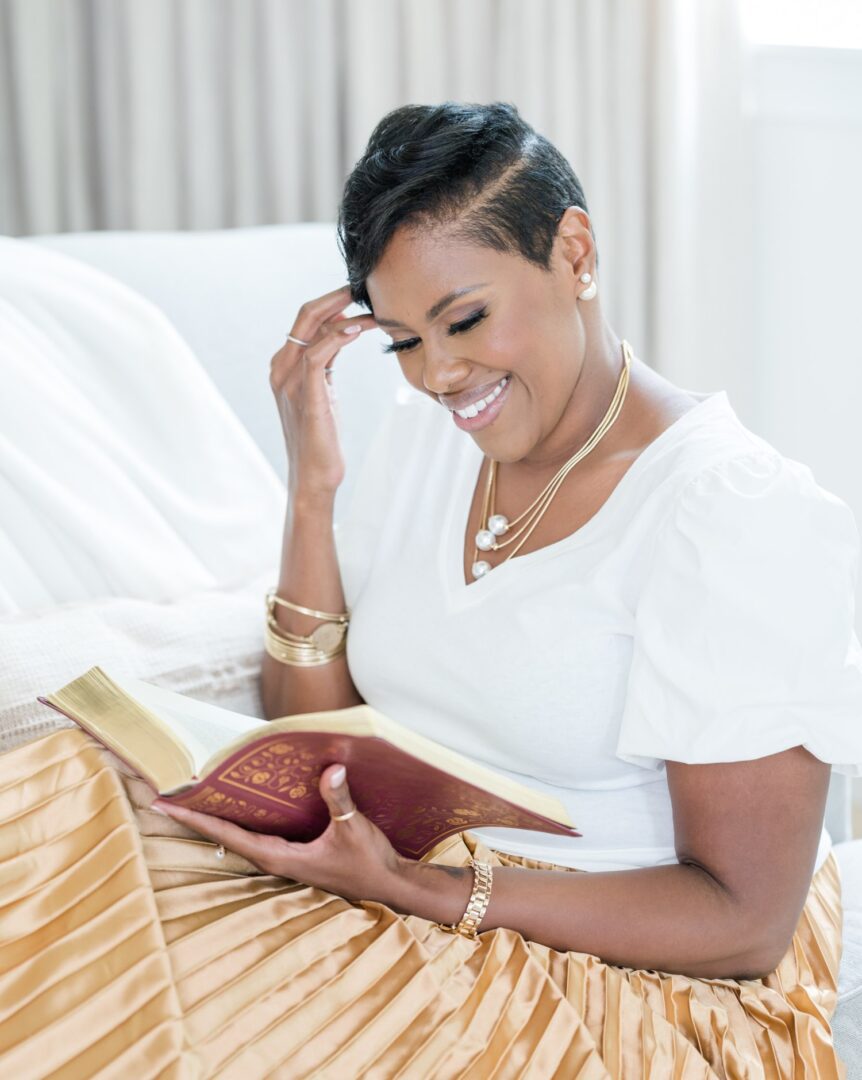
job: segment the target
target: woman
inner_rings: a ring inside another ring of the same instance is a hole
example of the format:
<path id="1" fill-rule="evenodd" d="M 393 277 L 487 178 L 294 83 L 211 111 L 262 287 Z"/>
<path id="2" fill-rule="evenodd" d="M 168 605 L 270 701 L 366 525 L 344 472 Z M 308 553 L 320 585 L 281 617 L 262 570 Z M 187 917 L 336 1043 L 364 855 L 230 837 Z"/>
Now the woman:
<path id="1" fill-rule="evenodd" d="M 823 817 L 831 766 L 853 773 L 862 761 L 862 671 L 851 603 L 859 537 L 849 508 L 740 422 L 725 394 L 681 390 L 639 360 L 603 317 L 596 245 L 584 194 L 567 161 L 506 104 L 398 108 L 381 120 L 345 186 L 338 231 L 350 283 L 302 306 L 270 370 L 290 457 L 289 496 L 280 579 L 271 598 L 261 689 L 267 717 L 368 703 L 421 732 L 567 803 L 582 839 L 490 829 L 456 835 L 419 863 L 401 857 L 353 804 L 344 767 L 331 765 L 320 781 L 333 821 L 312 844 L 291 843 L 157 801 L 151 806 L 176 820 L 158 825 L 127 774 L 171 956 L 186 1054 L 205 1075 L 436 1077 L 840 1076 L 830 1031 L 840 949 L 840 888 Z M 396 408 L 368 456 L 346 521 L 333 530 L 333 504 L 344 474 L 330 384 L 341 349 L 375 326 L 385 328 L 413 395 Z M 344 317 L 351 300 L 370 313 Z"/>

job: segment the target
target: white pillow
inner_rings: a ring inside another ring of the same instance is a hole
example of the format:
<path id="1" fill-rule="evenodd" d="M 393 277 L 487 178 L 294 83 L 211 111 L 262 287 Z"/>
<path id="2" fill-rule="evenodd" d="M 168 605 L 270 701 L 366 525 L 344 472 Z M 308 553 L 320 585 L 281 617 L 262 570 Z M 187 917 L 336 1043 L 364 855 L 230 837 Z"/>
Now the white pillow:
<path id="1" fill-rule="evenodd" d="M 75 726 L 61 714 L 36 700 L 37 696 L 53 692 L 95 665 L 144 680 L 250 716 L 263 717 L 259 691 L 265 617 L 264 592 L 275 583 L 267 573 L 237 589 L 196 591 L 168 604 L 133 598 L 111 598 L 64 605 L 0 619 L 0 752 L 63 727 Z"/>
<path id="2" fill-rule="evenodd" d="M 38 245 L 0 236 L 0 611 L 0 615 L 114 595 L 164 601 L 201 589 L 238 586 L 278 563 L 286 495 L 284 485 L 180 336 L 160 311 L 133 290 L 82 262 Z"/>

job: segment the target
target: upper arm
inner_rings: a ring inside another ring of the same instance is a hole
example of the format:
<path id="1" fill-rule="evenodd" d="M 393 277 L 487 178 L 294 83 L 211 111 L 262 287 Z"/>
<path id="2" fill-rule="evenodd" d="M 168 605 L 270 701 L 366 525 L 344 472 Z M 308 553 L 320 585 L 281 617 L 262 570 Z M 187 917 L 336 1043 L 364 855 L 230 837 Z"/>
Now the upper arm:
<path id="1" fill-rule="evenodd" d="M 687 764 L 670 760 L 666 762 L 668 784 L 673 808 L 676 854 L 681 863 L 694 863 L 709 873 L 736 903 L 739 913 L 740 933 L 754 953 L 764 958 L 766 970 L 776 966 L 790 943 L 809 890 L 822 829 L 831 768 L 800 745 L 790 749 L 751 760 L 703 764 Z"/>
<path id="2" fill-rule="evenodd" d="M 670 510 L 657 529 L 634 612 L 633 654 L 616 756 L 646 768 L 666 768 L 673 810 L 678 858 L 702 866 L 732 899 L 744 949 L 763 960 L 779 958 L 792 937 L 810 885 L 825 807 L 831 766 L 855 776 L 862 761 L 862 649 L 855 632 L 855 587 L 859 558 L 859 535 L 850 507 L 818 486 L 809 469 L 757 445 L 751 452 L 722 460 L 696 473 L 675 496 Z"/>

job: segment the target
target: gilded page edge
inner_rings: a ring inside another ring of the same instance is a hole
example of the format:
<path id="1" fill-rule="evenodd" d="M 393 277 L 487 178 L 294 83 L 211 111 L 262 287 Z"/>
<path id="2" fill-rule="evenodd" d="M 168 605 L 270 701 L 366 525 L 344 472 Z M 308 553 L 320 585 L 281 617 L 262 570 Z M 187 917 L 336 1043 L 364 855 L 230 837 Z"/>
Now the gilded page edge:
<path id="1" fill-rule="evenodd" d="M 186 748 L 165 721 L 128 694 L 99 666 L 95 666 L 53 693 L 44 695 L 45 699 L 134 768 L 160 793 L 194 780 L 194 764 Z M 110 718 L 111 707 L 119 711 L 118 717 Z M 118 722 L 125 730 L 116 732 Z"/>

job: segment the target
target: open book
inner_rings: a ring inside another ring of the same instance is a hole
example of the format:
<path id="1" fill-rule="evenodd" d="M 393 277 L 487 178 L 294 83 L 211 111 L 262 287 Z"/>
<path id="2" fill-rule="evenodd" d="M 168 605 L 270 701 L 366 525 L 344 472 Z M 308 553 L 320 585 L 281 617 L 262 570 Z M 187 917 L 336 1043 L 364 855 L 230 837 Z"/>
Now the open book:
<path id="1" fill-rule="evenodd" d="M 329 813 L 318 788 L 320 774 L 330 763 L 346 764 L 350 791 L 357 808 L 383 831 L 400 854 L 419 859 L 448 835 L 483 826 L 522 828 L 575 837 L 580 836 L 560 800 L 534 791 L 414 732 L 366 705 L 332 711 L 298 714 L 266 722 L 210 705 L 137 679 L 112 676 L 96 665 L 62 688 L 37 700 L 64 714 L 105 745 L 169 801 L 236 822 L 244 827 L 301 841 L 312 840 L 328 827 Z"/>

